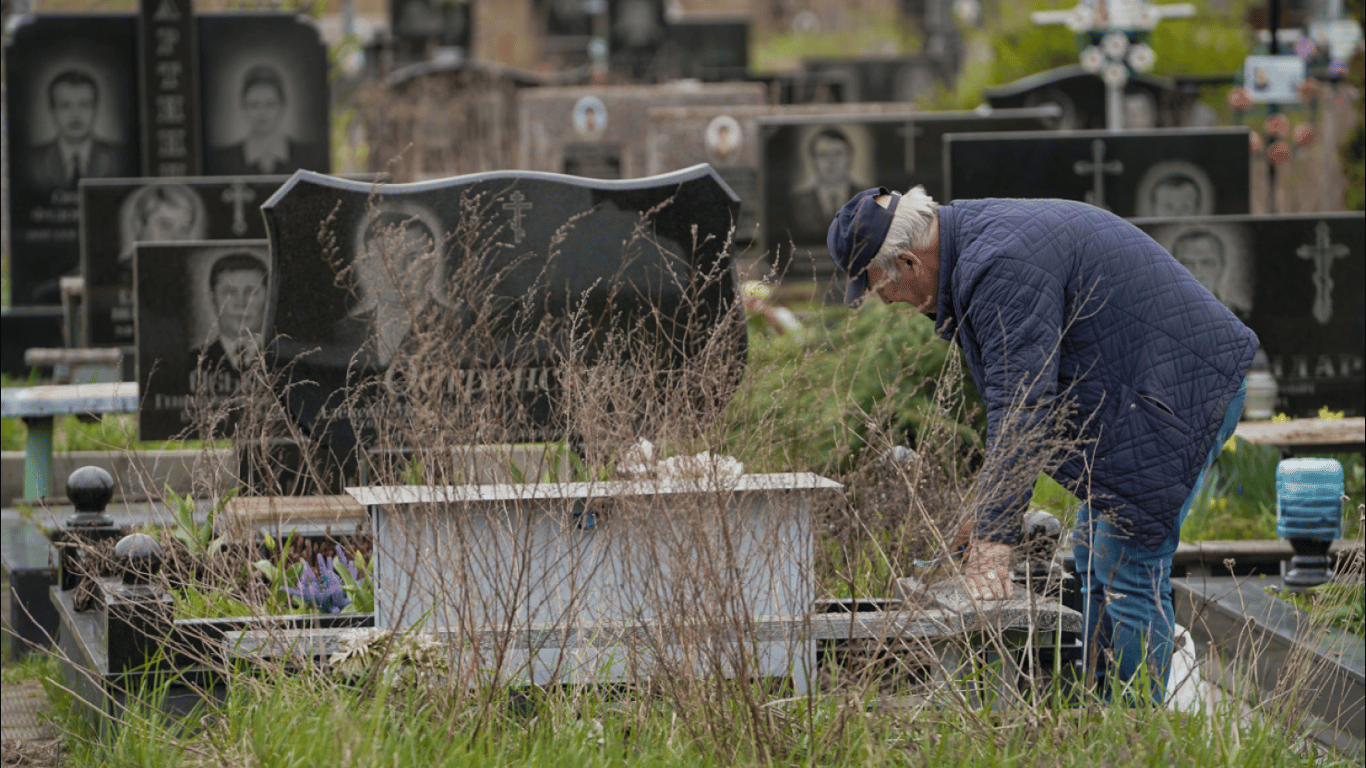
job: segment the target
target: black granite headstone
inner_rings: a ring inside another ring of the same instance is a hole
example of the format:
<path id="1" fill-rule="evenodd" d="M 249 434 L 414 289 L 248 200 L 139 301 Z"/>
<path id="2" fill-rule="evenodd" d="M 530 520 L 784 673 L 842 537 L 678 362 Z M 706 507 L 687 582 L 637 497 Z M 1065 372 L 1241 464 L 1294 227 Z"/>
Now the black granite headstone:
<path id="1" fill-rule="evenodd" d="M 672 73 L 678 77 L 691 78 L 707 82 L 747 79 L 750 32 L 748 17 L 730 18 L 721 17 L 692 20 L 671 20 L 667 28 L 667 49 L 669 56 L 675 63 Z"/>
<path id="2" fill-rule="evenodd" d="M 1052 107 L 1026 110 L 1000 110 L 975 112 L 907 113 L 895 115 L 762 117 L 764 198 L 763 223 L 766 247 L 778 253 L 781 261 L 789 244 L 824 249 L 827 230 L 838 208 L 858 191 L 875 186 L 904 190 L 920 183 L 935 199 L 941 199 L 943 135 L 959 131 L 1019 131 L 1040 128 L 1057 113 Z"/>
<path id="3" fill-rule="evenodd" d="M 200 174 L 202 147 L 199 118 L 200 108 L 197 45 L 197 26 L 190 0 L 141 0 L 139 11 L 140 72 L 141 76 L 144 172 L 148 176 L 171 177 L 192 176 Z"/>
<path id="4" fill-rule="evenodd" d="M 64 312 L 61 306 L 50 305 L 46 306 L 20 306 L 0 308 L 0 326 L 4 326 L 0 338 L 0 371 L 15 379 L 23 380 L 28 378 L 32 368 L 24 361 L 25 351 L 31 348 L 57 348 L 66 346 L 63 331 Z"/>
<path id="5" fill-rule="evenodd" d="M 1278 383 L 1277 411 L 1296 417 L 1314 417 L 1322 405 L 1355 416 L 1366 415 L 1366 250 L 1366 215 L 1358 212 L 1261 216 L 1223 216 L 1188 219 L 1139 219 L 1134 222 L 1153 237 L 1258 334 Z"/>
<path id="6" fill-rule="evenodd" d="M 431 47 L 469 51 L 472 38 L 472 16 L 473 2 L 469 0 L 393 0 L 390 4 L 390 26 L 394 39 L 396 61 L 410 62 L 427 60 Z"/>
<path id="7" fill-rule="evenodd" d="M 720 326 L 736 344 L 730 365 L 736 377 L 744 359 L 744 329 L 727 236 L 739 202 L 704 165 L 674 173 L 632 181 L 594 181 L 551 174 L 499 172 L 381 188 L 300 172 L 263 206 L 275 259 L 269 353 L 282 375 L 282 398 L 295 421 L 341 456 L 405 423 L 405 413 L 368 410 L 381 392 L 415 387 L 427 359 L 441 359 L 439 396 L 452 409 L 481 413 L 492 404 L 518 412 L 516 432 L 500 439 L 549 440 L 566 434 L 560 374 L 563 365 L 591 365 L 630 336 L 630 365 L 664 373 L 685 368 Z"/>
<path id="8" fill-rule="evenodd" d="M 1079 65 L 1067 66 L 1034 74 L 1014 82 L 984 91 L 984 97 L 993 108 L 1016 108 L 1056 104 L 1063 111 L 1055 127 L 1068 130 L 1106 130 L 1106 87 L 1098 75 L 1087 71 Z M 1188 124 L 1191 109 L 1198 96 L 1198 88 L 1185 92 L 1172 80 L 1132 72 L 1124 89 L 1123 104 L 1124 128 L 1129 129 L 1149 129 L 1163 127 L 1176 127 Z"/>
<path id="9" fill-rule="evenodd" d="M 206 175 L 288 174 L 301 168 L 326 173 L 330 170 L 330 110 L 327 50 L 312 19 L 291 14 L 235 13 L 199 16 L 199 43 L 204 143 L 206 147 L 203 171 Z"/>
<path id="10" fill-rule="evenodd" d="M 287 180 L 286 176 L 251 176 L 150 179 L 145 178 L 89 180 L 81 184 L 82 235 L 81 242 L 81 270 L 85 283 L 86 342 L 92 346 L 131 346 L 134 342 L 133 260 L 135 242 L 165 242 L 215 240 L 264 239 L 267 233 L 258 207 Z"/>
<path id="11" fill-rule="evenodd" d="M 19 19 L 5 48 L 6 110 L 8 117 L 8 163 L 11 234 L 11 298 L 13 305 L 60 304 L 59 277 L 74 272 L 79 262 L 77 185 L 80 178 L 136 175 L 140 169 L 136 29 L 134 15 L 31 16 Z"/>
<path id="12" fill-rule="evenodd" d="M 1251 190 L 1246 127 L 1113 132 L 1083 131 L 1022 133 L 1005 136 L 998 134 L 954 134 L 944 138 L 945 175 L 943 200 L 986 198 L 1058 198 L 1085 201 L 1127 217 L 1237 214 L 1249 212 Z"/>
<path id="13" fill-rule="evenodd" d="M 140 243 L 136 246 L 137 350 L 142 401 L 138 414 L 141 439 L 167 439 L 188 434 L 199 438 L 198 427 L 211 425 L 212 434 L 231 435 L 242 408 L 242 375 L 258 358 L 265 327 L 270 261 L 266 240 L 170 243 Z"/>
<path id="14" fill-rule="evenodd" d="M 850 102 L 911 102 L 916 96 L 932 91 L 937 84 L 945 81 L 947 77 L 941 62 L 929 56 L 921 55 L 904 57 L 868 57 L 807 59 L 802 63 L 805 71 L 826 81 L 842 83 L 838 91 L 840 100 Z"/>

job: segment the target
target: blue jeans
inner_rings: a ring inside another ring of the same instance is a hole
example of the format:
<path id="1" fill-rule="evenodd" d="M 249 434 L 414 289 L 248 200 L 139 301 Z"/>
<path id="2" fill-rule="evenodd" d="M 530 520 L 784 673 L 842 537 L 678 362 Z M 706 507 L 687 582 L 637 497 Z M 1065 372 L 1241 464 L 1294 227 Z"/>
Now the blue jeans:
<path id="1" fill-rule="evenodd" d="M 1130 540 L 1124 530 L 1106 515 L 1095 513 L 1087 504 L 1080 509 L 1074 536 L 1074 553 L 1085 601 L 1084 613 L 1086 632 L 1084 643 L 1088 667 L 1094 662 L 1100 692 L 1107 700 L 1115 686 L 1139 682 L 1136 678 L 1145 660 L 1150 682 L 1146 703 L 1160 704 L 1164 700 L 1173 648 L 1174 610 L 1170 578 L 1173 557 L 1180 539 L 1180 529 L 1212 465 L 1239 422 L 1245 399 L 1245 385 L 1230 402 L 1221 426 L 1190 495 L 1186 499 L 1169 536 L 1158 549 L 1150 551 Z M 1139 704 L 1143 702 L 1143 692 L 1134 692 Z"/>

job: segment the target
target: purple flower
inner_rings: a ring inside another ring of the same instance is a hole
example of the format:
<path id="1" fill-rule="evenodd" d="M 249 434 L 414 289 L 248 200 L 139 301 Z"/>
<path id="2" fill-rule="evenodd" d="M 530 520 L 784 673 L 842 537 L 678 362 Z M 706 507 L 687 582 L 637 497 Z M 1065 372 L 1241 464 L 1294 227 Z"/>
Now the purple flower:
<path id="1" fill-rule="evenodd" d="M 354 565 L 347 560 L 338 544 L 336 558 L 317 555 L 317 571 L 305 562 L 296 589 L 283 588 L 287 594 L 300 600 L 317 611 L 335 614 L 351 603 L 346 594 L 343 582 L 334 565 L 337 559 L 355 578 L 359 579 L 359 575 Z"/>

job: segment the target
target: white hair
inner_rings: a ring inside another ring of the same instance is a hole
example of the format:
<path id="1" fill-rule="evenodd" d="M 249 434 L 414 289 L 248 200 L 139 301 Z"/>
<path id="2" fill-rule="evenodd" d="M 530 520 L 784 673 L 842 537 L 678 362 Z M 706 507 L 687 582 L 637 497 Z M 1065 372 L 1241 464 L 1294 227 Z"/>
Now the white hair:
<path id="1" fill-rule="evenodd" d="M 871 261 L 869 266 L 876 266 L 886 275 L 894 281 L 899 278 L 900 273 L 895 264 L 897 256 L 914 248 L 925 248 L 933 243 L 934 223 L 939 206 L 925 191 L 923 185 L 917 185 L 902 196 L 893 215 L 893 219 L 880 249 Z"/>

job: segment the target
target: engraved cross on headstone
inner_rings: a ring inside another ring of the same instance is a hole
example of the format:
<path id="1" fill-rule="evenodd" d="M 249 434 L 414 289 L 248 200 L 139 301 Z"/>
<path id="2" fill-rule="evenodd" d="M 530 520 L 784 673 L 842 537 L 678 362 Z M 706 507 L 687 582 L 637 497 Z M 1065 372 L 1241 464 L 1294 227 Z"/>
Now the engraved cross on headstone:
<path id="1" fill-rule="evenodd" d="M 243 180 L 237 179 L 226 189 L 222 193 L 221 198 L 223 202 L 233 206 L 233 216 L 232 231 L 234 235 L 241 236 L 247 234 L 248 226 L 246 219 L 246 205 L 254 201 L 256 197 L 256 192 L 248 187 Z"/>
<path id="2" fill-rule="evenodd" d="M 525 213 L 533 207 L 533 203 L 525 201 L 525 194 L 518 190 L 511 193 L 508 198 L 511 202 L 505 203 L 501 208 L 512 212 L 511 230 L 516 244 L 520 244 L 527 235 L 522 225 Z"/>
<path id="3" fill-rule="evenodd" d="M 1104 161 L 1105 151 L 1105 142 L 1100 139 L 1096 139 L 1091 142 L 1092 161 L 1079 160 L 1074 163 L 1074 171 L 1078 176 L 1092 175 L 1093 181 L 1093 189 L 1085 194 L 1085 201 L 1098 207 L 1108 210 L 1105 200 L 1104 191 L 1104 175 L 1118 175 L 1123 173 L 1124 167 L 1122 161 L 1114 160 L 1108 162 Z"/>
<path id="4" fill-rule="evenodd" d="M 1316 243 L 1299 246 L 1295 254 L 1302 259 L 1311 260 L 1314 264 L 1313 280 L 1316 292 L 1312 308 L 1313 317 L 1321 324 L 1326 324 L 1330 321 L 1332 313 L 1332 292 L 1334 285 L 1331 275 L 1331 268 L 1334 260 L 1350 255 L 1350 249 L 1342 244 L 1332 244 L 1329 225 L 1326 221 L 1320 221 L 1315 227 Z"/>
<path id="5" fill-rule="evenodd" d="M 916 160 L 915 153 L 915 138 L 924 134 L 924 129 L 915 126 L 913 122 L 908 122 L 896 131 L 904 137 L 904 164 L 906 173 L 914 173 Z"/>

